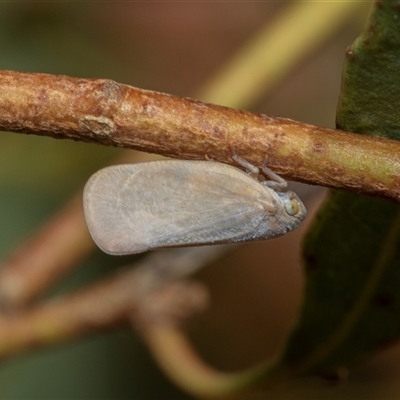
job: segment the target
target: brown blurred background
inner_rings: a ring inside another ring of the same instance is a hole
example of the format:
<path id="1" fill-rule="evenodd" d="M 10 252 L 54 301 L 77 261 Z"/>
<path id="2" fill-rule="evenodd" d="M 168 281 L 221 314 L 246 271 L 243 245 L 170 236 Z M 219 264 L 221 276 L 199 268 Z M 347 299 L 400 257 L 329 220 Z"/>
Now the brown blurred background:
<path id="1" fill-rule="evenodd" d="M 143 88 L 184 96 L 195 96 L 205 81 L 265 24 L 274 20 L 288 3 L 282 2 L 188 2 L 160 2 L 0 3 L 0 68 L 31 72 L 41 72 L 91 78 L 101 77 Z M 189 328 L 195 344 L 209 362 L 221 368 L 232 370 L 250 365 L 274 354 L 283 343 L 300 307 L 302 281 L 300 259 L 300 241 L 305 227 L 282 239 L 239 247 L 230 256 L 198 273 L 197 277 L 208 284 L 213 304 L 208 311 L 194 319 Z M 28 354 L 5 362 L 0 368 L 0 399 L 128 399 L 189 398 L 168 382 L 159 371 L 136 335 L 128 330 L 99 335 L 70 344 Z M 0 251 L 3 256 L 63 204 L 79 189 L 93 172 L 118 154 L 120 150 L 91 145 L 2 132 L 0 150 Z M 367 3 L 364 12 L 354 18 L 297 65 L 295 69 L 256 102 L 250 110 L 334 128 L 336 105 L 340 88 L 341 72 L 346 48 L 356 38 L 363 26 L 369 7 Z M 63 293 L 105 275 L 125 262 L 126 258 L 115 260 L 98 252 L 52 293 Z M 322 197 L 309 191 L 307 200 L 311 212 Z M 298 392 L 289 388 L 287 394 L 292 398 L 306 398 L 303 389 Z M 319 384 L 311 381 L 311 392 L 315 391 Z"/>

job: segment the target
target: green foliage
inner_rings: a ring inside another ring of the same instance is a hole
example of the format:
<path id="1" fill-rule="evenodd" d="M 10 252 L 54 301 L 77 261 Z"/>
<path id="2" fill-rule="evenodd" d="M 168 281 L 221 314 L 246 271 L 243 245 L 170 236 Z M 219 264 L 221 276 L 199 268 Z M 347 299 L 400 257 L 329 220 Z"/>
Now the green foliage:
<path id="1" fill-rule="evenodd" d="M 398 204 L 348 193 L 333 191 L 329 196 L 314 223 L 306 239 L 304 249 L 304 261 L 307 282 L 304 305 L 297 329 L 293 332 L 282 361 L 284 365 L 294 366 L 298 373 L 315 372 L 331 375 L 375 352 L 381 347 L 400 338 L 400 272 L 399 268 L 400 252 L 400 208 Z M 383 1 L 376 4 L 366 30 L 348 50 L 343 77 L 342 91 L 337 114 L 337 125 L 342 129 L 363 134 L 377 135 L 395 139 L 399 138 L 400 99 L 399 94 L 400 70 L 400 9 L 396 1 Z"/>

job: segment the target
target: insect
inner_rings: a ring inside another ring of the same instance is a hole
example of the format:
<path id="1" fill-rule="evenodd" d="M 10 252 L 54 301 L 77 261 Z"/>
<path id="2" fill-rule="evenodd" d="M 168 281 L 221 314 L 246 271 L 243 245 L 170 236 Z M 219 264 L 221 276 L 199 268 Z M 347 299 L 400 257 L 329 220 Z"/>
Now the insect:
<path id="1" fill-rule="evenodd" d="M 178 246 L 203 245 L 248 241 L 272 238 L 286 233 L 298 227 L 307 214 L 305 207 L 296 194 L 286 190 L 287 182 L 268 168 L 265 161 L 262 171 L 270 180 L 259 181 L 257 177 L 259 173 L 259 169 L 235 154 L 233 158 L 242 166 L 246 168 L 248 173 L 229 165 L 210 161 L 163 160 L 144 163 L 119 165 L 104 168 L 93 175 L 84 187 L 83 202 L 86 221 L 90 232 L 95 242 L 104 252 L 115 255 L 135 254 L 152 249 Z"/>

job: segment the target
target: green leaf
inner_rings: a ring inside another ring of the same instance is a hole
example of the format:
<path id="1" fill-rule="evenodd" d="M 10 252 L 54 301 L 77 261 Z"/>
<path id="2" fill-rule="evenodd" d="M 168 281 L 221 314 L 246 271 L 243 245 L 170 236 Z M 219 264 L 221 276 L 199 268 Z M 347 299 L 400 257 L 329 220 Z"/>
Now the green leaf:
<path id="1" fill-rule="evenodd" d="M 283 370 L 290 366 L 292 373 L 299 374 L 314 372 L 330 375 L 338 373 L 341 369 L 364 359 L 380 348 L 400 339 L 400 206 L 395 203 L 343 192 L 333 191 L 329 196 L 319 213 L 306 239 L 304 249 L 304 261 L 307 281 L 304 304 L 298 326 L 292 334 L 280 364 Z M 398 2 L 385 0 L 376 3 L 367 28 L 348 50 L 343 77 L 342 91 L 337 114 L 337 126 L 344 130 L 396 139 L 400 139 L 400 8 Z M 373 159 L 370 168 L 374 168 Z"/>

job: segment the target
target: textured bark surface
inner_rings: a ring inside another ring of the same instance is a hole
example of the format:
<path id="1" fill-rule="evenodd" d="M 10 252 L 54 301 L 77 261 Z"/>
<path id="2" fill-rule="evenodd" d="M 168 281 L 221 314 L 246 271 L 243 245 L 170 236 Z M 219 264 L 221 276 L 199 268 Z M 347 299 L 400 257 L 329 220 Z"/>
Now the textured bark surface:
<path id="1" fill-rule="evenodd" d="M 310 125 L 290 120 L 242 111 L 151 91 L 143 90 L 102 79 L 91 80 L 49 75 L 1 71 L 0 76 L 0 129 L 17 132 L 28 133 L 136 149 L 184 159 L 203 159 L 207 156 L 218 161 L 235 164 L 232 158 L 232 148 L 242 157 L 259 167 L 267 156 L 270 167 L 287 178 L 314 184 L 347 189 L 369 194 L 400 200 L 400 144 L 395 141 L 358 135 Z"/>

